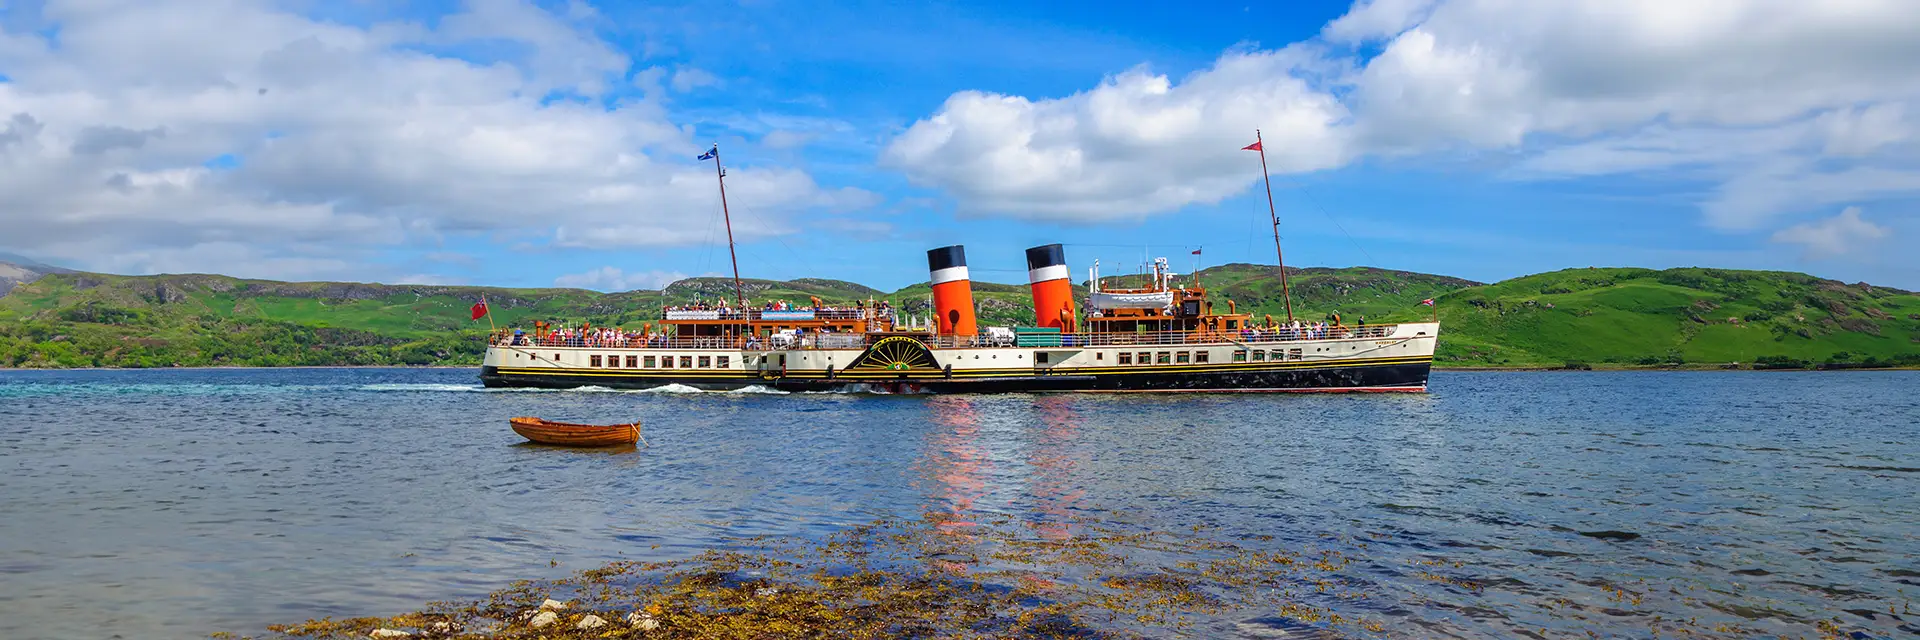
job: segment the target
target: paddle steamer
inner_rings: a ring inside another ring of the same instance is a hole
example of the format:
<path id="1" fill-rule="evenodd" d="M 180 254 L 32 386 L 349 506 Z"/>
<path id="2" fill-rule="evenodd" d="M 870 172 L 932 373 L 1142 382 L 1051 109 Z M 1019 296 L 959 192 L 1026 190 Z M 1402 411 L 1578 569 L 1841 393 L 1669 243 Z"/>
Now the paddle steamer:
<path id="1" fill-rule="evenodd" d="M 1153 263 L 1144 287 L 1106 288 L 1096 263 L 1089 271 L 1087 298 L 1077 301 L 1061 244 L 1034 247 L 1026 252 L 1035 315 L 1032 327 L 978 327 L 963 246 L 942 247 L 927 251 L 933 310 L 925 322 L 907 322 L 892 308 L 875 302 L 776 310 L 749 308 L 735 276 L 738 307 L 663 309 L 658 334 L 609 343 L 495 332 L 490 339 L 480 377 L 486 386 L 564 388 L 587 386 L 634 389 L 679 385 L 705 390 L 736 390 L 755 386 L 785 391 L 958 392 L 1142 392 L 1425 391 L 1438 335 L 1438 322 L 1296 328 L 1300 323 L 1238 312 L 1232 300 L 1221 306 L 1199 281 L 1172 273 L 1163 257 Z M 1290 291 L 1280 270 L 1290 316 Z"/>

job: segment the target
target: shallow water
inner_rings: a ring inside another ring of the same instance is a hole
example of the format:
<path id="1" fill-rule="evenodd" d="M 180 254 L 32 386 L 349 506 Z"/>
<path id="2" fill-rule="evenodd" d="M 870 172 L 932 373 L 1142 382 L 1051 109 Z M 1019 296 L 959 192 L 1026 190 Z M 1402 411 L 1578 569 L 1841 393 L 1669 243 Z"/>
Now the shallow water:
<path id="1" fill-rule="evenodd" d="M 1920 372 L 1785 373 L 1708 372 L 1436 373 L 1429 395 L 1356 396 L 1066 395 L 947 396 L 479 390 L 474 370 L 261 370 L 0 372 L 0 638 L 183 638 L 322 616 L 400 613 L 433 600 L 480 595 L 523 577 L 552 577 L 617 559 L 676 559 L 744 534 L 820 536 L 854 523 L 932 511 L 1057 523 L 1078 515 L 1178 528 L 1198 523 L 1275 536 L 1275 547 L 1340 549 L 1361 555 L 1352 571 L 1371 596 L 1323 605 L 1385 621 L 1388 635 L 1507 637 L 1526 632 L 1645 636 L 1655 616 L 1771 634 L 1813 637 L 1818 619 L 1889 638 L 1920 632 L 1920 611 L 1909 608 L 1920 583 Z M 632 451 L 572 451 L 521 444 L 504 422 L 516 414 L 586 422 L 644 421 L 651 447 Z"/>

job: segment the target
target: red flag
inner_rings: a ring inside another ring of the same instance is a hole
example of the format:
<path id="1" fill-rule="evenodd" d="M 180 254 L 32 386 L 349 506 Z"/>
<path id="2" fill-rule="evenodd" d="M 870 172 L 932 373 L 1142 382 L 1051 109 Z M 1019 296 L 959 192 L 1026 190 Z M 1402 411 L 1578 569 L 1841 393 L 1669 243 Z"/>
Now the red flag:
<path id="1" fill-rule="evenodd" d="M 1191 251 L 1192 255 L 1201 255 L 1202 253 L 1203 252 L 1199 249 L 1195 249 L 1197 250 Z"/>
<path id="2" fill-rule="evenodd" d="M 477 303 L 471 307 L 471 320 L 477 320 L 488 314 L 488 307 L 484 301 Z"/>
<path id="3" fill-rule="evenodd" d="M 1428 306 L 1435 306 L 1435 300 L 1430 298 L 1423 300 L 1421 304 Z"/>
<path id="4" fill-rule="evenodd" d="M 1243 150 L 1248 150 L 1259 151 L 1263 150 L 1262 143 L 1263 142 L 1257 141 L 1249 146 L 1243 147 L 1242 151 Z"/>

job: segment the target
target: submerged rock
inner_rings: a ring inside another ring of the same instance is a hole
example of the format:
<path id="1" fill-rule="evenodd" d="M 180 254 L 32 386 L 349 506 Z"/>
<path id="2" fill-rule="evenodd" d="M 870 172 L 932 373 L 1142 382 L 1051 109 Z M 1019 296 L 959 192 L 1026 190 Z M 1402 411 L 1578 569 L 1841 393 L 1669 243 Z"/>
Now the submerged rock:
<path id="1" fill-rule="evenodd" d="M 536 629 L 544 627 L 554 623 L 558 620 L 558 615 L 551 611 L 545 611 L 543 610 L 529 620 L 529 626 Z"/>
<path id="2" fill-rule="evenodd" d="M 574 626 L 578 629 L 586 630 L 599 628 L 604 626 L 608 623 L 603 619 L 595 615 L 589 614 Z"/>
<path id="3" fill-rule="evenodd" d="M 381 628 L 373 630 L 369 635 L 370 638 L 379 639 L 409 638 L 413 636 L 410 632 Z"/>

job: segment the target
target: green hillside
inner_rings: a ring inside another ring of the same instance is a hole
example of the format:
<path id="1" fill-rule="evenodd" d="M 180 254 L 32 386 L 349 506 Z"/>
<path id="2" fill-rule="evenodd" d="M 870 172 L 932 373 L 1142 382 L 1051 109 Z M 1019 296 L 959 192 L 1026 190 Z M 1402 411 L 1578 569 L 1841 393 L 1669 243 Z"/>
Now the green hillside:
<path id="1" fill-rule="evenodd" d="M 1539 274 L 1457 291 L 1438 298 L 1443 331 L 1438 359 L 1442 364 L 1538 366 L 1572 362 L 1644 365 L 1754 363 L 1803 367 L 1813 363 L 1920 364 L 1920 297 L 1910 292 L 1862 284 L 1850 285 L 1797 273 L 1689 268 L 1659 271 L 1629 268 L 1588 268 Z"/>
<path id="2" fill-rule="evenodd" d="M 1920 298 L 1909 292 L 1835 282 L 1795 273 L 1712 270 L 1581 269 L 1529 276 L 1488 285 L 1443 276 L 1360 267 L 1289 269 L 1295 317 L 1315 321 L 1337 311 L 1345 321 L 1391 322 L 1423 319 L 1436 310 L 1419 303 L 1435 297 L 1443 326 L 1439 363 L 1454 366 L 1560 366 L 1571 362 L 1625 366 L 1710 365 L 1737 362 L 1804 366 L 1816 363 L 1920 363 Z M 530 325 L 534 319 L 631 327 L 657 319 L 661 305 L 734 298 L 730 278 L 691 278 L 658 290 L 606 294 L 583 290 L 332 283 L 291 283 L 202 275 L 123 276 L 57 272 L 17 286 L 0 300 L 0 367 L 22 367 L 399 364 L 476 364 L 487 322 L 468 320 L 467 308 L 484 295 L 499 326 Z M 770 300 L 844 302 L 871 298 L 888 300 L 908 315 L 927 315 L 930 288 L 924 283 L 888 293 L 850 282 L 800 278 L 792 281 L 745 280 L 745 295 L 756 304 Z M 1269 266 L 1234 264 L 1202 270 L 1199 282 L 1247 313 L 1285 318 L 1277 271 Z M 1027 286 L 976 282 L 973 289 L 983 325 L 1027 324 L 1032 320 Z M 1106 279 L 1107 286 L 1126 285 L 1129 276 Z"/>

